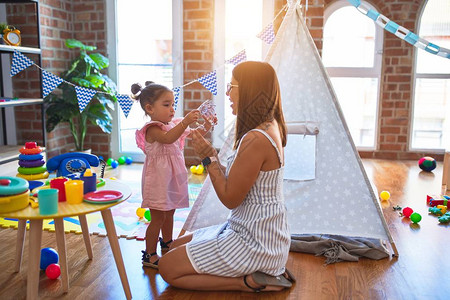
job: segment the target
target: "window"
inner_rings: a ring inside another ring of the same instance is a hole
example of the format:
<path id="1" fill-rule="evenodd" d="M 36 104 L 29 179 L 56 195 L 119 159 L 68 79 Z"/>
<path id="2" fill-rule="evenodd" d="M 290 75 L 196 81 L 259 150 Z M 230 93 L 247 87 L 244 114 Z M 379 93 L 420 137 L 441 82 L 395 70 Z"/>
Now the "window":
<path id="1" fill-rule="evenodd" d="M 375 148 L 378 99 L 381 68 L 382 30 L 370 19 L 360 13 L 346 1 L 340 1 L 333 2 L 325 11 L 325 18 L 322 59 L 328 72 L 346 121 L 355 144 L 360 149 L 371 149 Z"/>
<path id="2" fill-rule="evenodd" d="M 411 148 L 416 149 L 450 149 L 450 59 L 439 57 L 417 48 L 414 94 L 414 112 L 411 141 Z M 418 35 L 429 42 L 445 48 L 450 48 L 450 2 L 447 0 L 429 0 L 425 6 L 420 21 Z"/>
<path id="3" fill-rule="evenodd" d="M 217 147 L 221 147 L 224 141 L 228 135 L 235 118 L 232 114 L 229 101 L 225 94 L 226 90 L 226 84 L 230 82 L 232 71 L 234 65 L 230 64 L 224 64 L 225 60 L 229 59 L 238 53 L 242 50 L 246 49 L 247 60 L 252 60 L 263 61 L 269 47 L 256 36 L 263 28 L 273 20 L 274 16 L 273 10 L 274 4 L 273 0 L 215 0 L 215 38 L 214 43 L 215 63 L 214 67 L 217 72 L 218 88 L 218 92 L 215 98 L 216 110 L 219 122 L 213 133 L 213 144 Z"/>
<path id="4" fill-rule="evenodd" d="M 182 1 L 136 0 L 132 1 L 122 0 L 115 0 L 115 7 L 108 6 L 108 19 L 110 23 L 108 27 L 117 29 L 108 38 L 109 44 L 114 46 L 109 48 L 111 61 L 116 61 L 115 70 L 119 94 L 130 94 L 130 88 L 132 84 L 137 82 L 143 85 L 145 81 L 150 80 L 164 85 L 171 88 L 182 84 L 181 46 L 182 42 Z M 112 139 L 112 151 L 114 158 L 123 155 L 131 156 L 135 161 L 143 161 L 144 157 L 141 150 L 137 148 L 135 140 L 135 131 L 143 126 L 148 120 L 139 103 L 135 101 L 126 119 L 121 109 L 117 107 L 116 111 L 118 119 Z M 177 109 L 176 116 L 182 116 L 182 109 Z M 177 106 L 182 108 L 182 96 Z"/>

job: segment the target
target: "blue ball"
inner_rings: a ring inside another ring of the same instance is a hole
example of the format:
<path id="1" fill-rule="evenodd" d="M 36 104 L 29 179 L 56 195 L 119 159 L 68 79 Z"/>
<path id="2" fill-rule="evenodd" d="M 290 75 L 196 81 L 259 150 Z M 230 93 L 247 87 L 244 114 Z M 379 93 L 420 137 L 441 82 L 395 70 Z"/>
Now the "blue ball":
<path id="1" fill-rule="evenodd" d="M 58 263 L 59 259 L 58 253 L 52 248 L 43 248 L 41 250 L 40 269 L 45 270 L 51 264 L 56 263 L 54 264 Z"/>
<path id="2" fill-rule="evenodd" d="M 114 169 L 117 168 L 118 164 L 119 163 L 115 160 L 114 159 L 111 163 L 111 167 Z"/>
<path id="3" fill-rule="evenodd" d="M 133 159 L 131 157 L 127 157 L 125 161 L 126 164 L 129 165 L 133 162 Z"/>

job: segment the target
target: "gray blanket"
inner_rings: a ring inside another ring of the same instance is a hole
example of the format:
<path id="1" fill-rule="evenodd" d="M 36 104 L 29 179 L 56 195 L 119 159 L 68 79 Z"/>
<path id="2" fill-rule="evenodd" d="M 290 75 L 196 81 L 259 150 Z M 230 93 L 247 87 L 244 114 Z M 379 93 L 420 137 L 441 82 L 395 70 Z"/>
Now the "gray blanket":
<path id="1" fill-rule="evenodd" d="M 325 264 L 329 264 L 344 261 L 358 261 L 360 257 L 364 257 L 377 260 L 388 257 L 390 253 L 381 240 L 365 238 L 350 237 L 346 237 L 334 235 L 309 235 L 304 234 L 300 235 L 291 235 L 291 242 L 290 251 L 297 252 L 302 252 L 314 254 L 317 256 L 322 255 L 326 257 L 326 261 Z"/>

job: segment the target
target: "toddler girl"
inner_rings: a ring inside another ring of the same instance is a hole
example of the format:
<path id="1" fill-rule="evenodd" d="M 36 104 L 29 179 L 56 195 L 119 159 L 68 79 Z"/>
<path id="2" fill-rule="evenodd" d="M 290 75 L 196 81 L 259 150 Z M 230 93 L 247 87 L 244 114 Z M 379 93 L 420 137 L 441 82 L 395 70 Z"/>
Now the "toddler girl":
<path id="1" fill-rule="evenodd" d="M 157 243 L 159 239 L 162 253 L 167 252 L 172 241 L 173 219 L 175 209 L 189 207 L 188 179 L 183 152 L 185 138 L 190 133 L 189 124 L 197 121 L 200 115 L 198 110 L 191 111 L 183 118 L 173 119 L 175 113 L 173 92 L 167 87 L 147 81 L 143 89 L 140 84 L 132 84 L 131 91 L 134 99 L 139 100 L 140 104 L 146 115 L 150 116 L 151 121 L 145 124 L 142 129 L 136 131 L 136 141 L 139 148 L 143 150 L 146 156 L 142 177 L 142 193 L 143 201 L 141 207 L 150 209 L 152 219 L 146 231 L 146 249 L 143 253 L 142 262 L 144 266 L 158 268 L 159 257 L 156 252 Z M 162 238 L 158 236 L 161 230 Z"/>

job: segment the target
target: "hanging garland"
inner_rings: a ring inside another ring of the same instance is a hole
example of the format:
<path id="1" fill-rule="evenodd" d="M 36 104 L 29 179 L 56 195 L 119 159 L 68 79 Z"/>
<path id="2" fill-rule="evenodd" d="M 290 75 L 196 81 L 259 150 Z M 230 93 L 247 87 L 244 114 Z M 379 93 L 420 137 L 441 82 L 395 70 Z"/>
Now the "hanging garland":
<path id="1" fill-rule="evenodd" d="M 360 12 L 368 17 L 373 20 L 376 24 L 412 45 L 433 54 L 446 58 L 450 59 L 450 50 L 446 48 L 436 45 L 422 38 L 405 28 L 397 24 L 375 10 L 370 8 L 367 4 L 361 3 L 361 0 L 348 0 L 351 4 L 357 8 Z"/>

